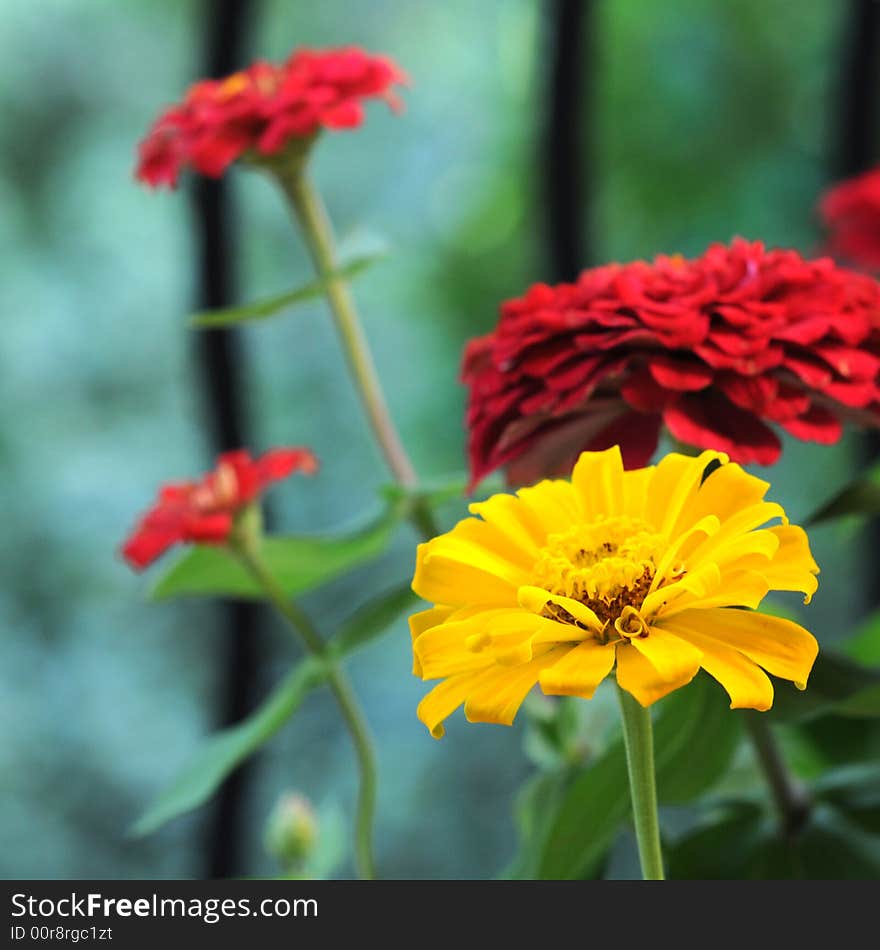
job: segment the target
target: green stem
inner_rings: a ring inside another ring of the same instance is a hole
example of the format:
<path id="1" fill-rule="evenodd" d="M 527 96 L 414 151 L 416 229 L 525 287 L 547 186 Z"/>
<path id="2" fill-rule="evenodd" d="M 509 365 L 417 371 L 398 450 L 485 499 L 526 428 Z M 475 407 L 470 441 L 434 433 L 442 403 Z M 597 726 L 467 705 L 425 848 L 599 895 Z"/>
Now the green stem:
<path id="1" fill-rule="evenodd" d="M 652 726 L 650 710 L 643 707 L 627 692 L 618 686 L 618 693 L 621 709 L 633 814 L 643 879 L 648 880 L 664 880 L 664 875 L 657 808 Z"/>
<path id="2" fill-rule="evenodd" d="M 373 880 L 376 876 L 372 839 L 377 787 L 377 773 L 375 756 L 367 722 L 347 677 L 327 656 L 325 643 L 309 617 L 287 596 L 252 545 L 239 544 L 233 549 L 264 592 L 267 598 L 313 655 L 323 657 L 328 669 L 328 683 L 336 699 L 349 732 L 356 752 L 360 773 L 355 832 L 355 846 L 356 862 L 360 878 Z"/>
<path id="3" fill-rule="evenodd" d="M 783 830 L 786 835 L 793 835 L 801 828 L 809 813 L 811 805 L 807 791 L 790 772 L 770 725 L 761 713 L 749 710 L 744 713 L 747 730 L 773 798 Z"/>
<path id="4" fill-rule="evenodd" d="M 298 221 L 319 278 L 326 281 L 325 294 L 336 324 L 344 352 L 377 440 L 397 481 L 407 489 L 417 485 L 417 476 L 390 415 L 369 346 L 346 281 L 338 276 L 330 276 L 339 270 L 332 227 L 320 197 L 303 168 L 297 167 L 293 172 L 277 175 Z"/>

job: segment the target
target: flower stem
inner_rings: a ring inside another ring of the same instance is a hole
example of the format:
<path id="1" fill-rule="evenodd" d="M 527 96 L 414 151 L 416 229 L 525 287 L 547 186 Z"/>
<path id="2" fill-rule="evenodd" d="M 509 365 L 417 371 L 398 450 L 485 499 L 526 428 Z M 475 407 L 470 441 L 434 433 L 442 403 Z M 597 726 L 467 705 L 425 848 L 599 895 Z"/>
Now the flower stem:
<path id="1" fill-rule="evenodd" d="M 760 712 L 745 711 L 745 722 L 750 739 L 772 795 L 785 835 L 795 834 L 802 826 L 810 811 L 810 801 L 806 790 L 791 773 L 787 766 L 778 743 L 769 724 Z"/>
<path id="2" fill-rule="evenodd" d="M 659 829 L 654 763 L 652 724 L 650 710 L 643 707 L 627 692 L 618 686 L 618 695 L 621 709 L 633 814 L 643 879 L 648 880 L 664 880 L 664 874 Z"/>
<path id="3" fill-rule="evenodd" d="M 362 328 L 351 293 L 345 280 L 332 274 L 339 270 L 332 227 L 320 196 L 303 168 L 298 167 L 290 173 L 278 176 L 301 230 L 319 278 L 325 281 L 325 294 L 336 324 L 344 352 L 377 440 L 389 466 L 397 481 L 406 488 L 416 487 L 417 476 L 390 415 L 367 340 Z"/>
<path id="4" fill-rule="evenodd" d="M 355 854 L 359 876 L 364 879 L 374 879 L 376 875 L 372 842 L 377 784 L 376 760 L 368 725 L 352 688 L 346 676 L 327 655 L 325 643 L 309 617 L 284 592 L 253 545 L 236 544 L 234 551 L 262 589 L 268 599 L 311 654 L 323 658 L 328 670 L 328 684 L 338 704 L 354 745 L 360 772 L 360 777 L 355 832 Z"/>

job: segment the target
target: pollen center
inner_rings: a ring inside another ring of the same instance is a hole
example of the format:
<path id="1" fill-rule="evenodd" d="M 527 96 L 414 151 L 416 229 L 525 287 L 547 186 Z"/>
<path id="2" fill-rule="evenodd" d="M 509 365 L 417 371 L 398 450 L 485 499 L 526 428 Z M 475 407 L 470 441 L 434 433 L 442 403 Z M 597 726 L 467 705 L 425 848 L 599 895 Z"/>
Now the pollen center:
<path id="1" fill-rule="evenodd" d="M 643 520 L 616 515 L 573 527 L 566 531 L 550 535 L 533 569 L 534 583 L 548 592 L 577 600 L 592 609 L 601 621 L 616 621 L 627 607 L 639 607 L 648 592 L 659 561 L 668 546 L 667 539 L 654 531 L 652 526 Z"/>

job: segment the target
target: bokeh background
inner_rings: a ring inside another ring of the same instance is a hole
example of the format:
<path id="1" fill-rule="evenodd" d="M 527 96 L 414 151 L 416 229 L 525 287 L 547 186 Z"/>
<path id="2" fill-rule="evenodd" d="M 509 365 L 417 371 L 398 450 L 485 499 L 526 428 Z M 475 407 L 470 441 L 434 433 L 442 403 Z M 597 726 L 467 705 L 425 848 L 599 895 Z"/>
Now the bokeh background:
<path id="1" fill-rule="evenodd" d="M 281 59 L 293 46 L 356 44 L 394 56 L 413 78 L 403 117 L 373 105 L 363 130 L 324 137 L 313 166 L 342 240 L 353 248 L 387 243 L 390 255 L 357 280 L 356 292 L 393 409 L 420 472 L 436 476 L 464 470 L 463 391 L 456 378 L 464 340 L 493 326 L 498 302 L 562 271 L 572 251 L 586 264 L 677 251 L 689 254 L 737 234 L 810 252 L 820 245 L 814 201 L 826 183 L 865 159 L 870 121 L 858 58 L 871 2 L 740 0 L 735 4 L 609 0 L 583 4 L 575 34 L 574 78 L 558 69 L 559 42 L 573 4 L 538 0 L 406 0 L 216 3 L 187 0 L 0 0 L 0 360 L 0 571 L 0 798 L 0 875 L 7 877 L 173 877 L 275 873 L 262 841 L 266 816 L 281 791 L 298 790 L 321 809 L 329 829 L 350 811 L 354 793 L 351 751 L 328 698 L 319 691 L 220 799 L 141 841 L 125 836 L 129 826 L 233 708 L 250 709 L 284 673 L 297 651 L 271 619 L 247 616 L 247 655 L 236 654 L 228 610 L 206 602 L 147 603 L 150 578 L 131 574 L 116 547 L 162 480 L 196 474 L 210 463 L 226 381 L 184 318 L 206 300 L 204 246 L 191 182 L 175 194 L 150 192 L 132 181 L 134 147 L 157 112 L 209 68 L 210 46 L 228 42 L 242 65 L 256 55 Z M 523 730 L 452 723 L 445 741 L 433 742 L 414 716 L 424 686 L 410 675 L 409 638 L 403 620 L 349 664 L 379 741 L 382 772 L 377 841 L 379 862 L 386 877 L 487 877 L 498 873 L 515 851 L 512 799 L 532 767 L 523 747 Z M 273 523 L 287 531 L 332 530 L 374 511 L 387 476 L 370 439 L 322 305 L 317 301 L 242 334 L 232 350 L 244 436 L 256 450 L 280 443 L 309 444 L 324 461 L 320 477 L 287 484 L 272 495 Z M 241 301 L 281 292 L 308 279 L 308 262 L 279 198 L 262 177 L 235 170 L 227 191 L 232 263 L 213 276 Z M 833 526 L 813 535 L 823 580 L 809 618 L 825 643 L 840 637 L 869 606 L 861 535 Z M 796 520 L 833 493 L 859 463 L 860 444 L 850 436 L 831 451 L 790 443 L 772 475 L 775 493 Z M 402 528 L 390 553 L 304 601 L 326 631 L 368 595 L 400 581 L 411 568 L 415 537 Z M 350 859 L 342 853 L 332 873 L 350 875 Z"/>

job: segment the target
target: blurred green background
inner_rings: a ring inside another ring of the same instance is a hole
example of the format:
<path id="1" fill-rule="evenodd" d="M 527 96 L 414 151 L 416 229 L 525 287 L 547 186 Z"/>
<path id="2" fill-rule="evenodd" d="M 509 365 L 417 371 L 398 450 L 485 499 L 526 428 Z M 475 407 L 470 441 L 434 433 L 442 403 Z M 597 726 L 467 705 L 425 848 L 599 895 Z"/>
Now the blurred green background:
<path id="1" fill-rule="evenodd" d="M 211 805 L 143 840 L 128 840 L 125 830 L 216 725 L 223 657 L 217 651 L 215 606 L 202 602 L 146 603 L 150 580 L 130 573 L 116 548 L 161 481 L 200 473 L 212 457 L 187 316 L 196 299 L 191 207 L 185 193 L 152 193 L 132 181 L 134 149 L 153 117 L 198 76 L 208 4 L 167 0 L 0 0 L 0 287 L 2 570 L 0 696 L 0 875 L 7 877 L 134 877 L 205 876 Z M 325 0 L 321 3 L 255 3 L 253 55 L 282 59 L 296 45 L 356 44 L 392 55 L 413 78 L 401 118 L 374 104 L 360 132 L 325 135 L 315 153 L 314 170 L 341 238 L 354 247 L 381 238 L 392 254 L 358 280 L 355 290 L 396 417 L 421 473 L 439 475 L 464 470 L 463 391 L 456 378 L 463 342 L 494 325 L 497 303 L 548 275 L 539 141 L 546 121 L 546 4 L 535 0 Z M 583 108 L 590 124 L 589 227 L 596 262 L 678 251 L 690 254 L 737 234 L 811 251 L 819 242 L 814 202 L 831 175 L 834 109 L 845 6 L 834 1 L 739 0 L 736 4 L 607 0 L 596 5 Z M 512 799 L 532 768 L 523 750 L 523 722 L 511 729 L 451 722 L 445 741 L 433 742 L 414 714 L 426 687 L 410 675 L 409 637 L 403 620 L 349 664 L 378 740 L 382 771 L 377 839 L 379 864 L 385 877 L 489 877 L 515 852 Z M 278 444 L 309 444 L 324 462 L 319 478 L 288 483 L 273 494 L 276 523 L 286 531 L 332 530 L 374 509 L 386 474 L 373 447 L 322 304 L 315 302 L 245 333 L 255 450 Z M 352 757 L 329 697 L 318 691 L 258 759 L 247 789 L 243 874 L 275 873 L 262 842 L 264 821 L 281 791 L 298 790 L 326 812 L 349 814 L 354 796 Z M 278 196 L 261 176 L 232 171 L 244 300 L 268 296 L 308 280 L 308 262 Z M 839 638 L 865 609 L 858 535 L 841 526 L 816 530 L 812 541 L 823 572 L 809 622 L 825 644 Z M 792 442 L 772 474 L 774 494 L 796 521 L 846 481 L 856 457 L 851 439 L 828 451 Z M 387 556 L 304 600 L 325 632 L 369 595 L 407 576 L 416 539 L 406 528 Z M 296 651 L 283 631 L 271 625 L 260 638 L 261 665 L 255 700 L 283 675 Z M 626 848 L 615 873 L 632 873 Z M 346 856 L 335 873 L 351 874 Z"/>

